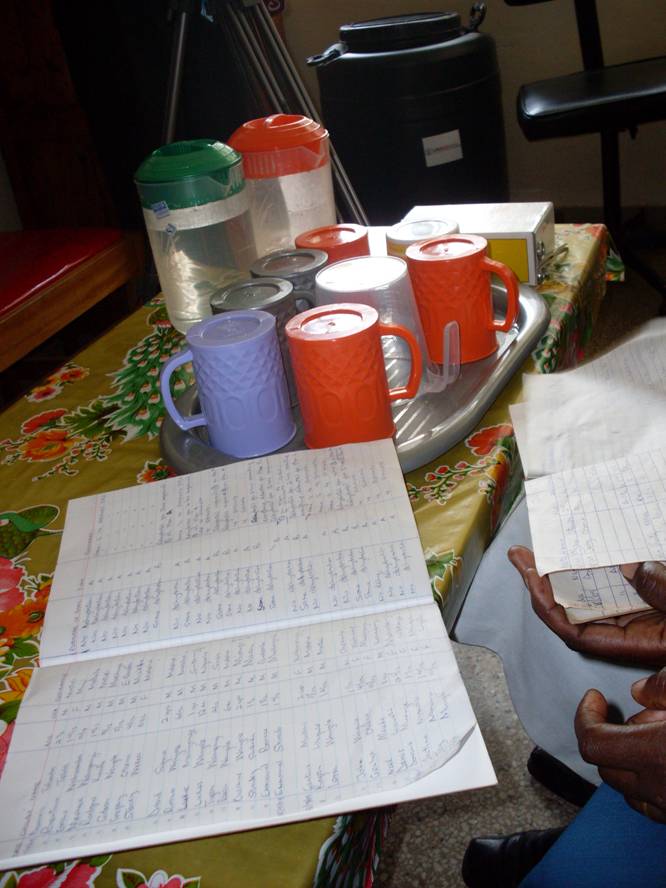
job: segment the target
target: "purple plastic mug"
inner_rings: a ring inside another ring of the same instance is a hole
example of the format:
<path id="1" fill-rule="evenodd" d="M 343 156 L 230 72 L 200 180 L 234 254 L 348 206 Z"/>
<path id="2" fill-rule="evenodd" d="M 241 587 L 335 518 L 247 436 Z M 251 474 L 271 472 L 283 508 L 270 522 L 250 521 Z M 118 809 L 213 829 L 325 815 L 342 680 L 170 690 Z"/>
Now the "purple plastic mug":
<path id="1" fill-rule="evenodd" d="M 288 390 L 276 330 L 275 316 L 261 310 L 239 310 L 216 315 L 191 327 L 185 335 L 189 348 L 166 361 L 161 374 L 161 390 L 167 412 L 183 431 L 206 424 L 210 442 L 214 448 L 234 457 L 247 458 L 274 452 L 284 446 L 292 439 L 296 430 L 290 407 Z M 202 413 L 186 418 L 175 407 L 170 390 L 170 376 L 177 367 L 189 361 L 193 362 Z"/>

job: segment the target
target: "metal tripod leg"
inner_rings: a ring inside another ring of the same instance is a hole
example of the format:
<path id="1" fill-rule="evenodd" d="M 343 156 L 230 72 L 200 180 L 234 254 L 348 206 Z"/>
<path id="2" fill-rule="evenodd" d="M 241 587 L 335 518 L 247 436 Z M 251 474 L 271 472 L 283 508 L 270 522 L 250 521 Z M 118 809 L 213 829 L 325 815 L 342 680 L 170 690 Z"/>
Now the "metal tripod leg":
<path id="1" fill-rule="evenodd" d="M 224 5 L 224 11 L 244 54 L 244 58 L 274 107 L 275 111 L 301 113 L 321 123 L 319 115 L 268 12 L 264 6 L 262 0 L 247 0 L 243 6 L 233 0 L 228 0 Z M 338 218 L 367 225 L 368 218 L 334 149 L 331 144 L 331 164 L 336 192 Z"/>
<path id="2" fill-rule="evenodd" d="M 317 110 L 309 95 L 305 86 L 263 2 L 259 2 L 252 7 L 255 13 L 255 18 L 273 52 L 275 58 L 296 97 L 300 100 L 301 107 L 307 116 L 321 123 Z M 368 219 L 332 144 L 331 147 L 331 161 L 335 178 L 340 192 L 343 196 L 348 210 L 352 217 L 349 221 L 354 221 L 360 224 L 368 225 Z"/>
<path id="3" fill-rule="evenodd" d="M 289 104 L 276 79 L 252 28 L 246 17 L 238 11 L 233 3 L 227 3 L 225 7 L 225 12 L 234 34 L 244 54 L 244 60 L 248 65 L 251 71 L 256 77 L 275 111 L 280 111 L 286 113 L 289 109 Z"/>

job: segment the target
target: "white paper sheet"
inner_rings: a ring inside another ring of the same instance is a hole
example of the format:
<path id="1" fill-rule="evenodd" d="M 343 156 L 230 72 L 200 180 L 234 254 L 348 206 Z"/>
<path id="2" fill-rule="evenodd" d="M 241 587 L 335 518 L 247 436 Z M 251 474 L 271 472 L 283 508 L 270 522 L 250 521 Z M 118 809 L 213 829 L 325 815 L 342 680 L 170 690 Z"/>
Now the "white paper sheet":
<path id="1" fill-rule="evenodd" d="M 642 326 L 636 334 L 613 350 L 574 370 L 546 375 L 526 374 L 523 378 L 524 402 L 509 407 L 526 478 L 532 478 L 566 469 L 660 448 L 666 439 L 666 319 L 656 319 Z"/>
<path id="2" fill-rule="evenodd" d="M 666 555 L 666 450 L 662 449 L 561 472 L 527 481 L 525 486 L 536 566 L 540 576 L 561 570 L 595 568 L 651 560 L 662 560 Z"/>
<path id="3" fill-rule="evenodd" d="M 326 804 L 342 806 L 355 795 L 379 794 L 403 787 L 442 767 L 460 748 L 476 723 L 435 603 L 417 608 L 209 643 L 39 669 L 30 687 L 29 704 L 21 709 L 1 784 L 0 833 L 1 868 L 79 854 L 88 846 L 100 854 L 135 842 L 172 841 L 185 835 L 206 835 L 279 822 L 286 816 L 302 819 Z M 482 768 L 478 779 L 488 781 L 488 770 Z"/>
<path id="4" fill-rule="evenodd" d="M 554 408 L 552 404 L 542 400 L 519 403 L 510 406 L 510 413 L 526 478 L 532 478 L 625 455 L 638 454 L 659 448 L 666 440 L 666 395 L 659 393 L 648 393 L 640 398 L 629 389 L 618 386 L 608 390 L 581 390 Z"/>

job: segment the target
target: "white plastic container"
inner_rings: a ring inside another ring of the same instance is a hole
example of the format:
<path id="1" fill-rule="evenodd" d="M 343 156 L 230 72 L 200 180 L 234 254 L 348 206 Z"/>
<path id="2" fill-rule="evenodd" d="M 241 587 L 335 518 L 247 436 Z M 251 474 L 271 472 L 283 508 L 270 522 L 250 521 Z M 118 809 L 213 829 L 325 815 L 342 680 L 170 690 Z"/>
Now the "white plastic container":
<path id="1" fill-rule="evenodd" d="M 296 237 L 303 232 L 335 223 L 336 218 L 329 150 L 329 139 L 326 129 L 311 119 L 300 115 L 276 114 L 246 122 L 230 137 L 229 144 L 242 155 L 244 174 L 248 189 L 252 221 L 256 246 L 259 255 L 294 245 Z"/>

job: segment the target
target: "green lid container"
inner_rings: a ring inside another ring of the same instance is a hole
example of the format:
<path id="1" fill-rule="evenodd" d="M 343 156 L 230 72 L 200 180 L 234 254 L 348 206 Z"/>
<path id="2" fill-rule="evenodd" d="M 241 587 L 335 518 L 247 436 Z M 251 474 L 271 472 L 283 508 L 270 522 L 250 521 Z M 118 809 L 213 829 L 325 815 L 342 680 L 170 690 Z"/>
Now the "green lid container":
<path id="1" fill-rule="evenodd" d="M 243 175 L 241 155 L 229 146 L 219 141 L 204 139 L 197 139 L 170 143 L 153 151 L 138 168 L 134 178 L 143 208 L 151 210 L 164 205 L 171 210 L 188 208 L 226 199 L 242 191 L 245 184 Z"/>

